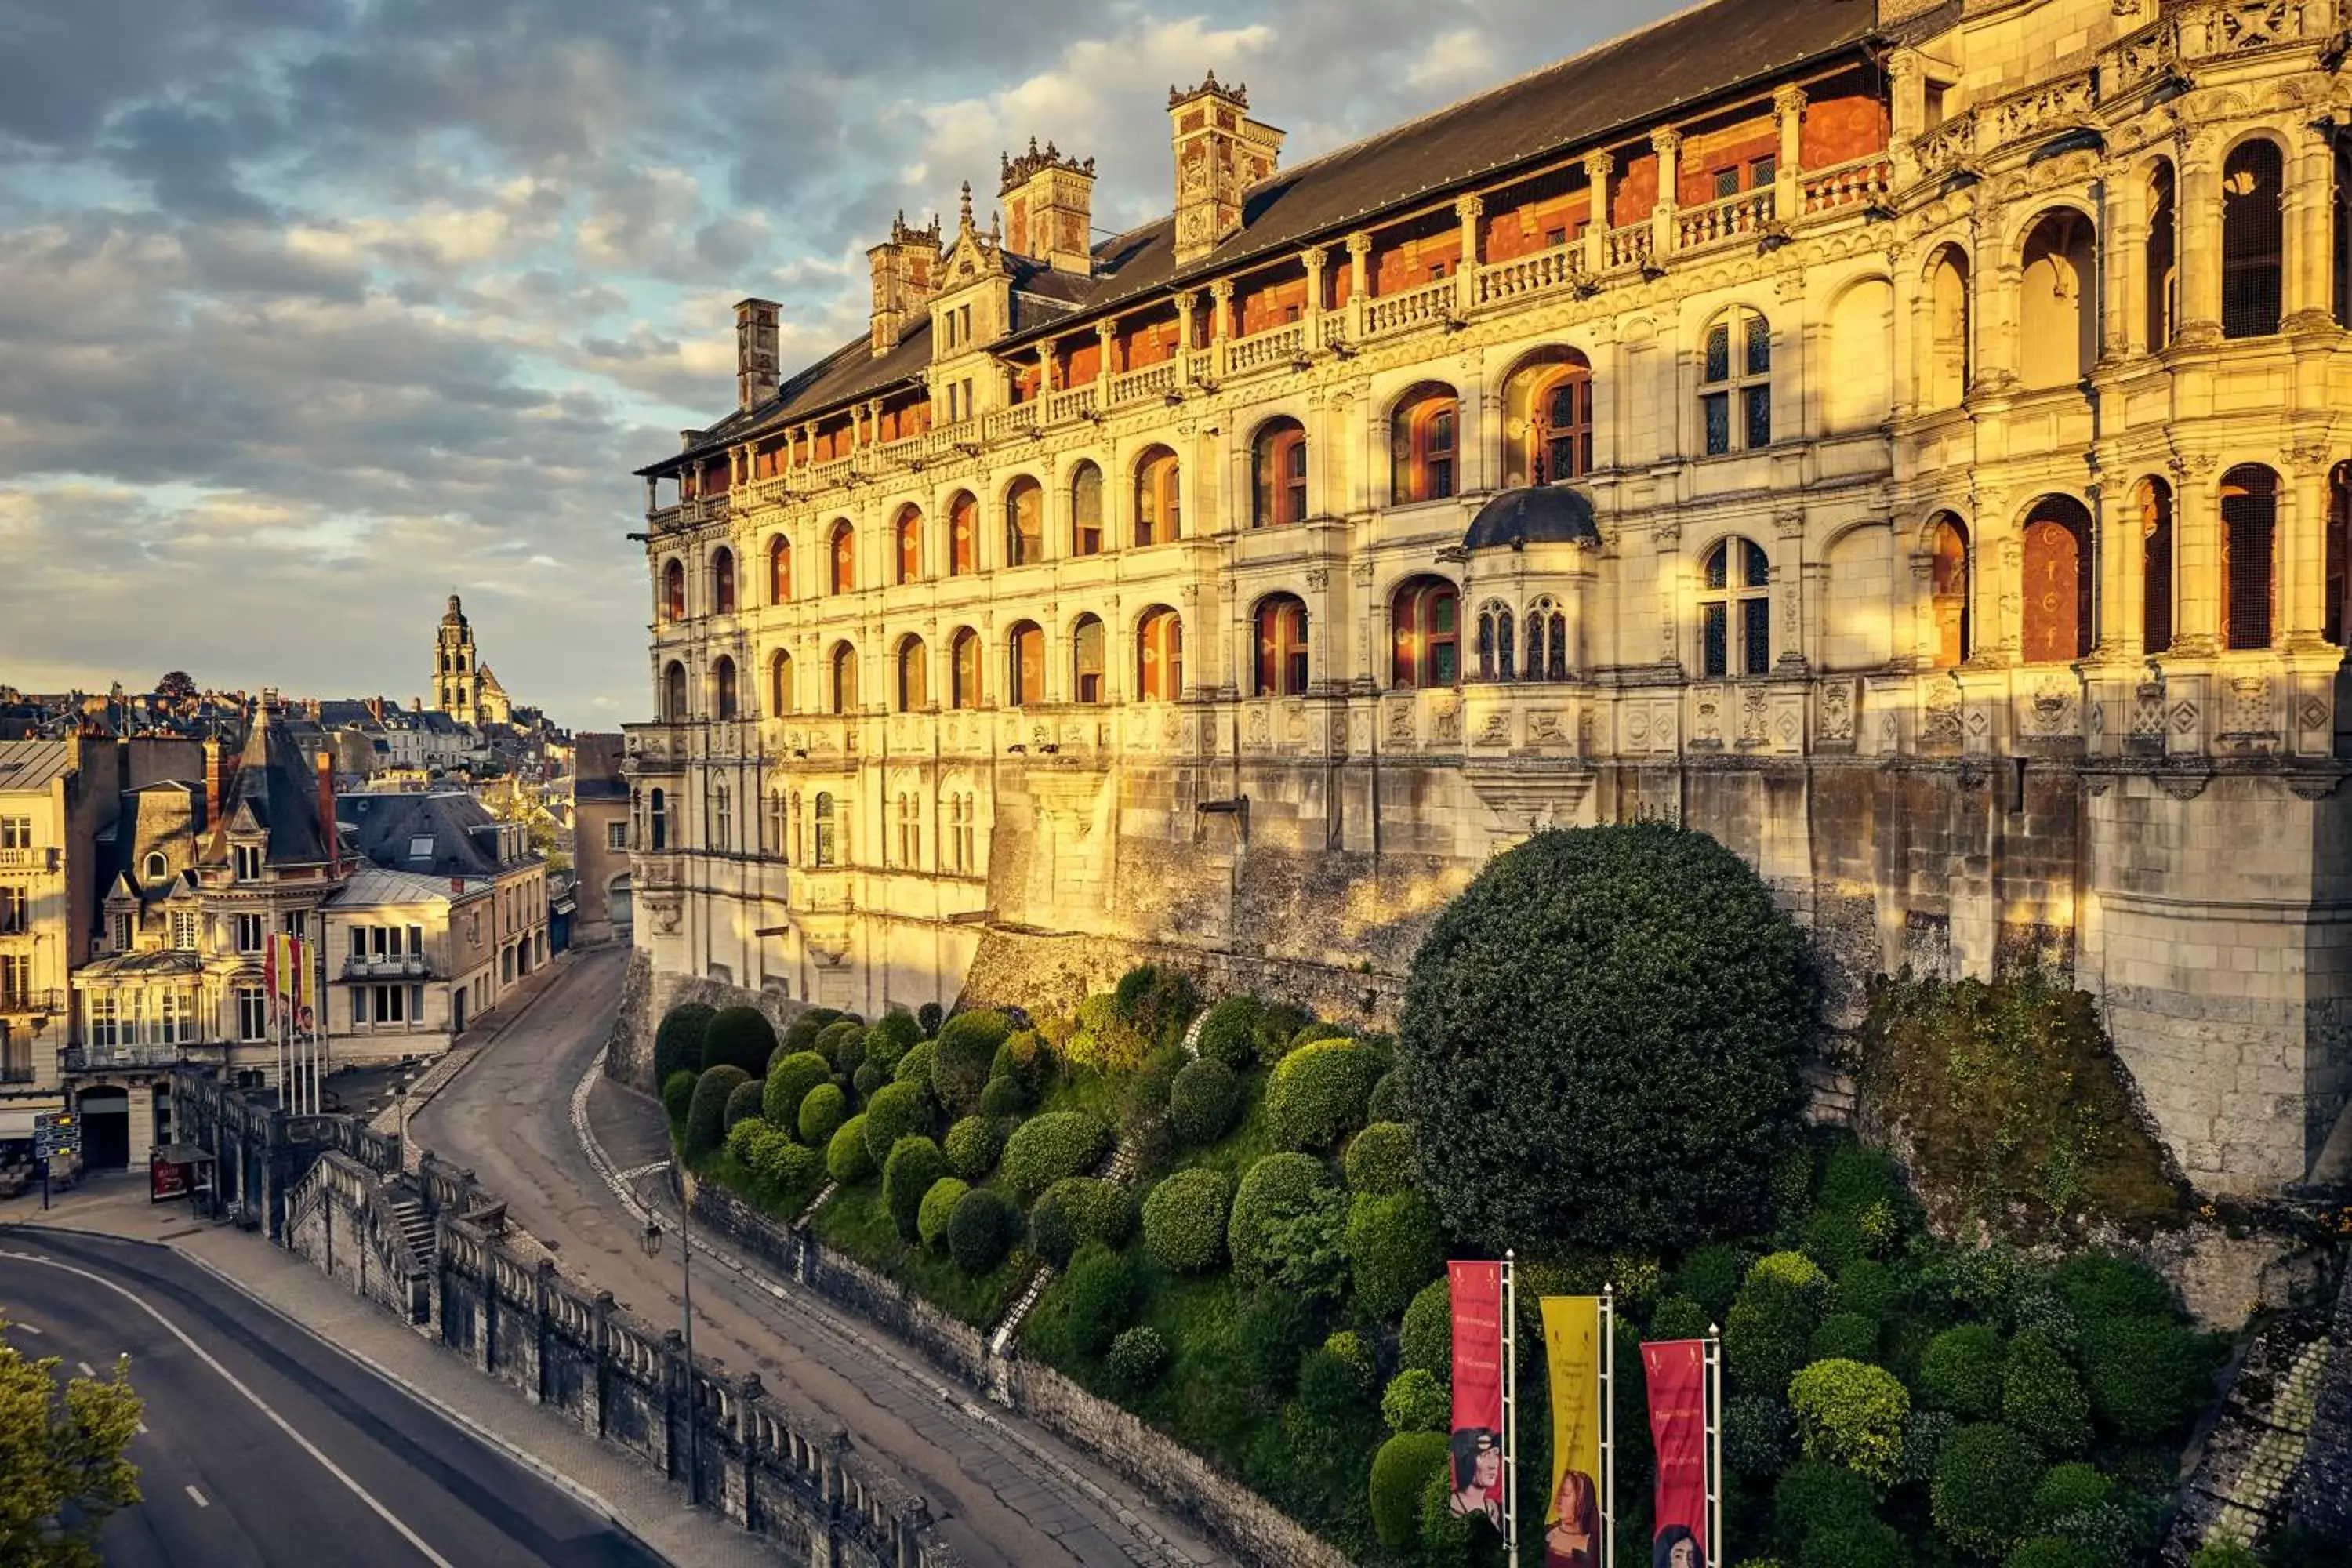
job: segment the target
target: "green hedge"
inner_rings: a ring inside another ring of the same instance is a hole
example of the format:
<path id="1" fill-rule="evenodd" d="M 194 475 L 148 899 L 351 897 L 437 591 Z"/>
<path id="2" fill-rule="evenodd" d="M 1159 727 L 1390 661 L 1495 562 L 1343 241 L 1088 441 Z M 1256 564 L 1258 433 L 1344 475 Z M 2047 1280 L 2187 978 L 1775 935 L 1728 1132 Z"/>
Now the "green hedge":
<path id="1" fill-rule="evenodd" d="M 1174 1274 L 1202 1273 L 1221 1267 L 1226 1259 L 1226 1226 L 1232 1186 L 1223 1172 L 1208 1168 L 1192 1168 L 1177 1172 L 1156 1185 L 1142 1205 L 1141 1217 L 1145 1245 L 1156 1262 Z"/>
<path id="2" fill-rule="evenodd" d="M 1728 1377 L 1737 1390 L 1779 1395 L 1810 1357 L 1812 1335 L 1821 1320 L 1820 1305 L 1825 1292 L 1791 1284 L 1786 1273 L 1754 1272 L 1737 1295 L 1724 1322 L 1724 1350 Z"/>
<path id="3" fill-rule="evenodd" d="M 1871 1363 L 1878 1362 L 1881 1333 L 1879 1321 L 1860 1312 L 1833 1312 L 1822 1320 L 1811 1337 L 1809 1351 L 1811 1361 L 1840 1359 Z"/>
<path id="4" fill-rule="evenodd" d="M 852 1068 L 863 1060 L 867 1026 L 851 1017 L 846 1016 L 819 1031 L 811 1047 L 824 1057 L 838 1069 Z"/>
<path id="5" fill-rule="evenodd" d="M 724 1114 L 733 1090 L 751 1080 L 742 1069 L 729 1065 L 708 1068 L 698 1078 L 687 1117 L 685 1135 L 686 1152 L 689 1160 L 698 1160 L 716 1151 L 721 1144 L 726 1131 Z"/>
<path id="6" fill-rule="evenodd" d="M 883 1200 L 902 1237 L 912 1239 L 919 1235 L 920 1203 L 932 1185 L 949 1173 L 944 1156 L 929 1137 L 910 1133 L 898 1138 L 883 1167 Z"/>
<path id="7" fill-rule="evenodd" d="M 1802 1459 L 1789 1467 L 1775 1483 L 1772 1493 L 1774 1539 L 1782 1551 L 1793 1553 L 1815 1535 L 1848 1530 L 1875 1519 L 1878 1495 L 1876 1487 L 1857 1472 L 1828 1460 Z"/>
<path id="8" fill-rule="evenodd" d="M 2158 1439 L 2200 1408 L 2210 1395 L 2212 1355 L 2205 1339 L 2168 1316 L 2132 1315 L 2094 1321 L 2084 1328 L 2081 1352 L 2092 1408 L 2098 1420 L 2127 1441 L 2145 1442 Z"/>
<path id="9" fill-rule="evenodd" d="M 1003 1194 L 990 1188 L 977 1188 L 967 1191 L 958 1201 L 949 1219 L 947 1234 L 950 1254 L 959 1268 L 970 1275 L 983 1274 L 1002 1262 L 1018 1226 L 1018 1213 Z"/>
<path id="10" fill-rule="evenodd" d="M 937 1043 L 935 1039 L 927 1039 L 909 1048 L 890 1068 L 890 1081 L 920 1085 L 928 1093 L 929 1089 L 931 1066 L 936 1058 Z"/>
<path id="11" fill-rule="evenodd" d="M 811 1090 L 832 1080 L 833 1068 L 823 1056 L 814 1051 L 781 1052 L 768 1063 L 763 1115 L 780 1127 L 798 1127 L 801 1104 Z"/>
<path id="12" fill-rule="evenodd" d="M 2043 1332 L 2031 1330 L 2018 1334 L 2010 1345 L 2004 1368 L 2000 1409 L 2001 1419 L 2052 1453 L 2068 1455 L 2083 1453 L 2092 1439 L 2089 1400 L 2076 1373 Z"/>
<path id="13" fill-rule="evenodd" d="M 1186 1064 L 1173 1076 L 1167 1108 L 1175 1135 L 1185 1144 L 1201 1147 L 1217 1142 L 1232 1128 L 1242 1109 L 1242 1088 L 1233 1070 L 1220 1061 L 1204 1058 Z"/>
<path id="14" fill-rule="evenodd" d="M 980 1116 L 967 1116 L 955 1122 L 947 1133 L 943 1147 L 951 1167 L 968 1181 L 980 1181 L 994 1169 L 1003 1152 L 1003 1142 L 993 1124 Z"/>
<path id="15" fill-rule="evenodd" d="M 1318 1192 L 1331 1185 L 1330 1173 L 1322 1162 L 1304 1153 L 1282 1152 L 1261 1157 L 1244 1175 L 1235 1193 L 1228 1224 L 1228 1245 L 1235 1277 L 1244 1283 L 1255 1283 L 1265 1259 L 1268 1226 L 1306 1206 Z"/>
<path id="16" fill-rule="evenodd" d="M 868 1101 L 863 1117 L 867 1152 L 878 1168 L 887 1160 L 900 1138 L 914 1134 L 928 1134 L 933 1121 L 926 1086 L 900 1079 L 877 1090 Z"/>
<path id="17" fill-rule="evenodd" d="M 2053 1272 L 2052 1284 L 2082 1322 L 2091 1322 L 2123 1318 L 2151 1316 L 2170 1319 L 2176 1309 L 2171 1285 L 2150 1266 L 2135 1258 L 2096 1252 L 2077 1255 L 2065 1260 Z"/>
<path id="18" fill-rule="evenodd" d="M 2000 1423 L 1981 1423 L 1959 1427 L 1943 1446 L 1930 1490 L 1932 1513 L 1937 1527 L 1958 1546 L 1988 1557 L 2001 1554 L 2022 1535 L 2031 1519 L 2033 1499 L 2047 1468 L 2041 1455 L 2023 1435 Z"/>
<path id="19" fill-rule="evenodd" d="M 925 1247 L 937 1247 L 944 1242 L 947 1229 L 956 1205 L 971 1189 L 967 1183 L 956 1176 L 942 1176 L 932 1183 L 920 1200 L 918 1210 L 917 1234 Z"/>
<path id="20" fill-rule="evenodd" d="M 1010 1017 L 992 1009 L 959 1014 L 946 1022 L 933 1044 L 934 1050 L 929 1068 L 929 1081 L 935 1095 L 950 1115 L 964 1115 L 978 1109 L 980 1099 L 999 1051 L 1014 1031 Z"/>
<path id="21" fill-rule="evenodd" d="M 654 1070 L 656 1082 L 666 1087 L 677 1071 L 698 1073 L 702 1068 L 703 1039 L 716 1009 L 699 1003 L 683 1003 L 670 1009 L 664 1016 L 656 1033 Z"/>
<path id="22" fill-rule="evenodd" d="M 1347 1237 L 1358 1310 L 1382 1323 L 1402 1316 L 1418 1291 L 1445 1268 L 1444 1246 L 1434 1210 L 1420 1194 L 1408 1192 L 1381 1195 L 1360 1194 L 1351 1202 Z"/>
<path id="23" fill-rule="evenodd" d="M 1104 1360 L 1105 1372 L 1114 1386 L 1129 1398 L 1142 1394 L 1159 1382 L 1171 1358 L 1171 1348 L 1159 1331 L 1146 1324 L 1125 1329 L 1113 1339 Z"/>
<path id="24" fill-rule="evenodd" d="M 796 1125 L 801 1142 L 813 1148 L 824 1147 L 848 1118 L 846 1097 L 838 1085 L 828 1081 L 811 1087 L 802 1099 L 796 1115 Z"/>
<path id="25" fill-rule="evenodd" d="M 703 1038 L 703 1069 L 730 1065 L 741 1069 L 748 1077 L 761 1075 L 775 1052 L 778 1041 L 772 1023 L 757 1008 L 737 1005 L 721 1009 L 710 1018 Z"/>
<path id="26" fill-rule="evenodd" d="M 723 1111 L 723 1126 L 728 1131 L 748 1121 L 761 1119 L 763 1082 L 753 1078 L 738 1085 L 730 1091 Z"/>
<path id="27" fill-rule="evenodd" d="M 1077 1250 L 1057 1288 L 1072 1342 L 1083 1355 L 1099 1355 L 1132 1317 L 1139 1286 L 1135 1272 L 1126 1257 L 1097 1242 L 1087 1242 Z"/>
<path id="28" fill-rule="evenodd" d="M 1024 1123 L 1008 1140 L 999 1167 L 1001 1183 L 1018 1203 L 1030 1204 L 1058 1180 L 1088 1172 L 1108 1151 L 1111 1133 L 1099 1119 L 1083 1110 L 1044 1113 Z"/>
<path id="29" fill-rule="evenodd" d="M 992 1120 L 1019 1116 L 1026 1112 L 1034 1102 L 1034 1096 L 1026 1086 L 1016 1078 L 1007 1077 L 992 1079 L 983 1089 L 979 1103 L 980 1113 Z"/>
<path id="30" fill-rule="evenodd" d="M 1371 1086 L 1378 1077 L 1376 1058 L 1353 1040 L 1334 1038 L 1304 1044 L 1284 1057 L 1272 1074 L 1265 1094 L 1266 1126 L 1276 1148 L 1300 1151 L 1327 1149 L 1363 1123 Z"/>
<path id="31" fill-rule="evenodd" d="M 922 1035 L 926 1037 L 936 1036 L 945 1016 L 941 1005 L 936 1002 L 925 1002 L 917 1011 L 916 1021 Z"/>
<path id="32" fill-rule="evenodd" d="M 1348 1185 L 1355 1193 L 1376 1195 L 1402 1193 L 1412 1185 L 1414 1173 L 1412 1129 L 1399 1121 L 1375 1121 L 1363 1128 L 1349 1142 L 1344 1162 Z"/>
<path id="33" fill-rule="evenodd" d="M 1390 1381 L 1381 1399 L 1383 1420 L 1393 1432 L 1403 1433 L 1420 1431 L 1445 1432 L 1450 1428 L 1451 1395 L 1446 1384 L 1426 1370 L 1415 1366 L 1401 1372 Z"/>
<path id="34" fill-rule="evenodd" d="M 1124 1245 L 1136 1227 L 1136 1208 L 1131 1194 L 1116 1183 L 1089 1176 L 1071 1176 L 1056 1182 L 1042 1194 L 1031 1211 L 1029 1225 L 1032 1248 L 1055 1268 L 1065 1267 L 1081 1244 L 1093 1240 L 1116 1248 Z"/>
<path id="35" fill-rule="evenodd" d="M 1244 995 L 1224 998 L 1208 1010 L 1194 1042 L 1201 1059 L 1218 1062 L 1236 1073 L 1245 1068 L 1256 1058 L 1255 1029 L 1263 1015 L 1263 1006 L 1255 997 Z"/>
<path id="36" fill-rule="evenodd" d="M 850 1118 L 838 1128 L 828 1142 L 826 1155 L 827 1171 L 833 1179 L 845 1184 L 854 1184 L 871 1177 L 877 1168 L 866 1142 L 866 1118 L 862 1114 Z"/>
<path id="37" fill-rule="evenodd" d="M 1422 1289 L 1406 1310 L 1399 1334 L 1399 1358 L 1402 1367 L 1424 1369 L 1442 1379 L 1450 1379 L 1452 1355 L 1450 1288 L 1447 1279 L 1442 1276 Z"/>
<path id="38" fill-rule="evenodd" d="M 1433 1476 L 1442 1473 L 1450 1463 L 1450 1444 L 1445 1433 L 1416 1430 L 1398 1434 L 1383 1443 L 1374 1457 L 1370 1478 L 1370 1505 L 1376 1535 L 1381 1545 L 1393 1552 L 1411 1555 L 1421 1546 L 1421 1499 Z"/>
<path id="39" fill-rule="evenodd" d="M 1815 1362 L 1797 1373 L 1790 1385 L 1790 1404 L 1796 1415 L 1802 1447 L 1807 1457 L 1839 1463 L 1879 1485 L 1890 1486 L 1901 1477 L 1904 1431 L 1910 1406 L 1904 1384 L 1884 1369 L 1857 1361 L 1838 1359 Z"/>
<path id="40" fill-rule="evenodd" d="M 682 1135 L 694 1093 L 698 1074 L 692 1070 L 682 1069 L 670 1073 L 662 1082 L 661 1100 L 674 1135 Z"/>
<path id="41" fill-rule="evenodd" d="M 2007 1352 L 2000 1333 L 1989 1324 L 1969 1321 L 1941 1331 L 1929 1342 L 1920 1363 L 1917 1383 L 1925 1404 L 1972 1420 L 1987 1420 L 2000 1414 Z"/>

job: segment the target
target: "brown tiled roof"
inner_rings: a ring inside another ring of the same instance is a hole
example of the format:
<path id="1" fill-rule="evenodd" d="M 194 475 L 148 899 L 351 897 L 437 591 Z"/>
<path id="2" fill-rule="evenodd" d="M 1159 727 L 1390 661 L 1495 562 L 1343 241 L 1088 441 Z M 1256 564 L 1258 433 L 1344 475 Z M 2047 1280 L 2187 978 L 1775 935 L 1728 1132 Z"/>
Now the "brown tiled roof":
<path id="1" fill-rule="evenodd" d="M 1603 149 L 1668 114 L 1852 50 L 1875 32 L 1874 0 L 1711 0 L 1470 98 L 1270 176 L 1246 194 L 1243 226 L 1208 255 L 1179 267 L 1174 258 L 1172 215 L 1097 246 L 1092 279 L 1049 272 L 1015 257 L 1016 289 L 1068 302 L 1065 310 L 1035 298 L 998 347 L 1020 342 L 1075 316 L 1095 313 L 1344 231 L 1370 216 L 1412 202 L 1432 200 L 1501 172 L 1585 148 Z M 920 375 L 929 355 L 929 326 L 925 321 L 888 355 L 873 359 L 861 338 L 786 384 L 775 403 L 715 426 L 695 448 L 638 471 L 666 474 L 683 458 L 717 450 L 754 429 L 801 419 Z"/>

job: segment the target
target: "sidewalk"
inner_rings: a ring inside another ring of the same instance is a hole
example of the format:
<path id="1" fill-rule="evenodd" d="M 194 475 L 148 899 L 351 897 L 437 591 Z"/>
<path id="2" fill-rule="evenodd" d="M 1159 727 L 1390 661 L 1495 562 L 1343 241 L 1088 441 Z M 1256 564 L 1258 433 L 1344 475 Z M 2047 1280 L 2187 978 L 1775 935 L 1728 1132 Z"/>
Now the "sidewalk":
<path id="1" fill-rule="evenodd" d="M 101 1175 L 58 1199 L 44 1215 L 37 1195 L 0 1203 L 0 1237 L 12 1227 L 68 1229 L 167 1245 L 407 1391 L 449 1419 L 577 1497 L 673 1563 L 772 1568 L 781 1557 L 742 1531 L 688 1506 L 680 1489 L 628 1457 L 491 1378 L 310 1268 L 302 1259 L 254 1236 L 194 1217 L 180 1200 L 151 1205 L 142 1177 Z"/>
<path id="2" fill-rule="evenodd" d="M 434 1099 L 507 1030 L 521 1021 L 542 994 L 573 965 L 577 950 L 568 949 L 557 953 L 520 983 L 507 1001 L 461 1034 L 446 1051 L 412 1082 L 408 1090 L 408 1113 L 413 1114 Z M 370 1128 L 380 1134 L 397 1134 L 401 1125 L 402 1108 L 395 1102 L 384 1105 L 369 1121 Z M 410 1171 L 417 1168 L 416 1152 L 404 1145 L 404 1163 Z"/>

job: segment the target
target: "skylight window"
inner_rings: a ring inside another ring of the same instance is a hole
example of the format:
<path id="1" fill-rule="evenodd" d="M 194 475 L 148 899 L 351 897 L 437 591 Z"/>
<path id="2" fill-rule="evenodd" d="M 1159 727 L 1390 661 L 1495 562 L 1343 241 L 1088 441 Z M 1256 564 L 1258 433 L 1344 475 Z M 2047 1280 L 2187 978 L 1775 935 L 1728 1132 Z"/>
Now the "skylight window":
<path id="1" fill-rule="evenodd" d="M 411 838 L 408 854 L 411 859 L 431 859 L 435 851 L 435 838 L 431 836 L 417 836 Z"/>

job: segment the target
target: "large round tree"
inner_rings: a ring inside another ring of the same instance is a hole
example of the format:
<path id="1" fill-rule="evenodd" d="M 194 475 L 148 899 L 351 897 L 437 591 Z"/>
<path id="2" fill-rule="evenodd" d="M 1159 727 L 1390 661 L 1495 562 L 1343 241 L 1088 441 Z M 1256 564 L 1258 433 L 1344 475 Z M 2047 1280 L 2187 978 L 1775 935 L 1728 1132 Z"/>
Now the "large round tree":
<path id="1" fill-rule="evenodd" d="M 1771 1163 L 1793 1132 L 1802 1100 L 1798 1066 L 1814 1020 L 1815 996 L 1802 937 L 1747 865 L 1710 837 L 1662 823 L 1546 832 L 1495 858 L 1440 918 L 1412 964 L 1401 1030 L 1399 1103 L 1412 1109 L 1425 1190 L 1459 1241 L 1484 1248 L 1631 1247 L 1653 1254 L 1750 1227 L 1761 1215 Z"/>

